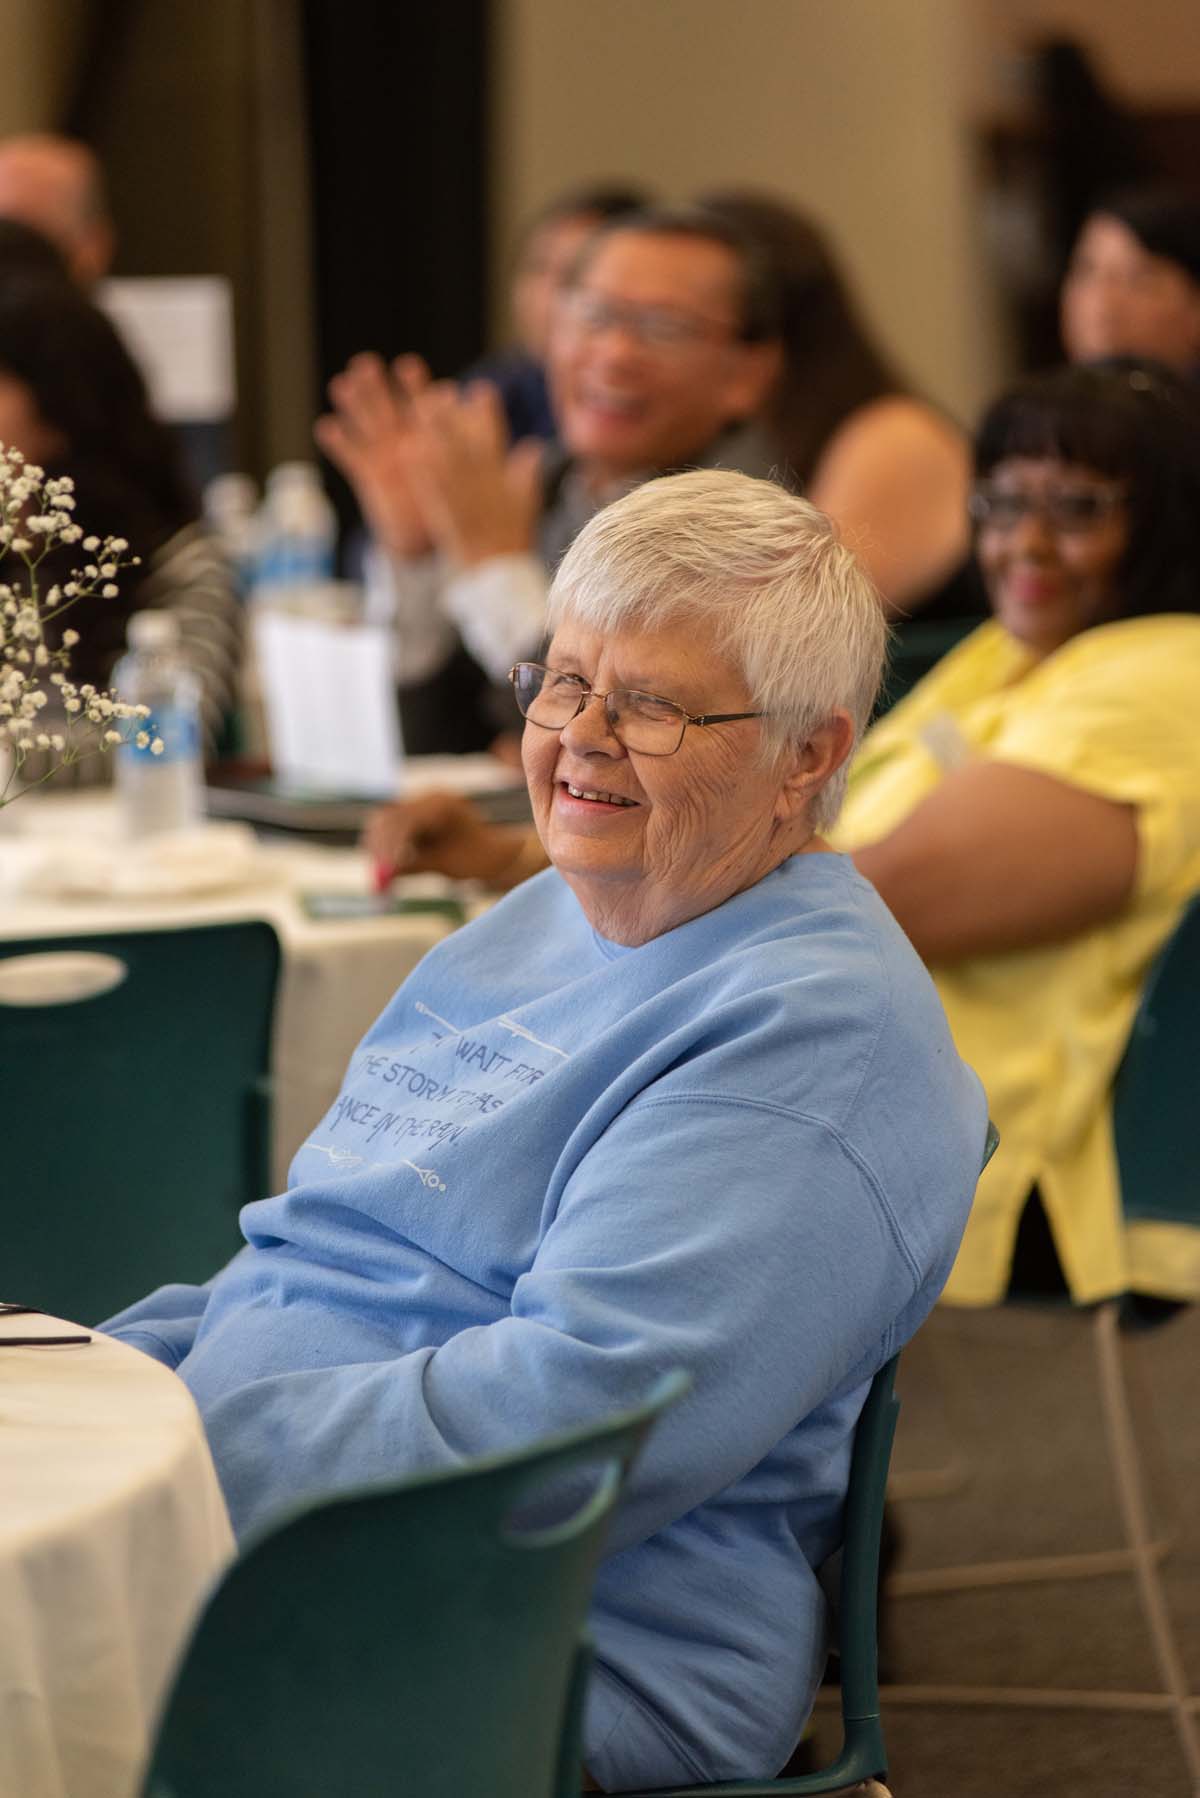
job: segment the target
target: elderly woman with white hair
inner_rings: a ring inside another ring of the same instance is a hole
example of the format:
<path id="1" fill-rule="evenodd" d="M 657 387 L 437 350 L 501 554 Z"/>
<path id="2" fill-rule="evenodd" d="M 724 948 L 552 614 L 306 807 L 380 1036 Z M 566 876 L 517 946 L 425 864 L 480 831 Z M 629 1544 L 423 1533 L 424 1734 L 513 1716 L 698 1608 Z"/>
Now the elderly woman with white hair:
<path id="1" fill-rule="evenodd" d="M 918 1328 L 953 1263 L 983 1151 L 987 1110 L 979 1084 L 956 1055 L 930 978 L 871 886 L 816 833 L 836 810 L 846 757 L 871 708 L 883 658 L 884 626 L 874 591 L 821 514 L 777 487 L 725 472 L 650 481 L 600 514 L 582 532 L 555 577 L 546 661 L 514 669 L 534 817 L 552 865 L 432 951 L 394 996 L 353 1057 L 341 1095 L 295 1156 L 288 1191 L 244 1210 L 245 1248 L 206 1288 L 165 1287 L 107 1327 L 179 1371 L 197 1399 L 237 1529 L 300 1495 L 457 1463 L 600 1417 L 643 1396 L 665 1368 L 686 1368 L 693 1386 L 654 1434 L 620 1507 L 596 1589 L 592 1621 L 597 1657 L 585 1728 L 588 1771 L 602 1790 L 770 1773 L 784 1763 L 801 1731 L 824 1661 L 827 1629 L 817 1570 L 838 1544 L 853 1430 L 871 1375 Z"/>

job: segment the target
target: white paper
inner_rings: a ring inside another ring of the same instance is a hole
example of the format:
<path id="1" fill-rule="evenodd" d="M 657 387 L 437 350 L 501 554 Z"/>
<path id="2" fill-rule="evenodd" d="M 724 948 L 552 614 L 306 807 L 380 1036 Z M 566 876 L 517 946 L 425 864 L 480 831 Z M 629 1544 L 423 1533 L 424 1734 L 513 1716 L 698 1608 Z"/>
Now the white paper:
<path id="1" fill-rule="evenodd" d="M 278 782 L 331 794 L 392 798 L 400 788 L 401 746 L 397 704 L 391 669 L 392 640 L 390 631 L 380 626 L 331 622 L 264 608 L 254 614 L 254 633 L 272 764 Z"/>
<path id="2" fill-rule="evenodd" d="M 488 754 L 409 757 L 404 759 L 402 789 L 404 794 L 413 796 L 431 790 L 447 790 L 467 794 L 506 790 L 524 784 L 521 769 L 508 766 Z"/>
<path id="3" fill-rule="evenodd" d="M 148 277 L 110 279 L 100 284 L 97 296 L 144 374 L 154 412 L 166 421 L 188 423 L 224 421 L 233 415 L 236 397 L 231 284 L 224 276 Z"/>

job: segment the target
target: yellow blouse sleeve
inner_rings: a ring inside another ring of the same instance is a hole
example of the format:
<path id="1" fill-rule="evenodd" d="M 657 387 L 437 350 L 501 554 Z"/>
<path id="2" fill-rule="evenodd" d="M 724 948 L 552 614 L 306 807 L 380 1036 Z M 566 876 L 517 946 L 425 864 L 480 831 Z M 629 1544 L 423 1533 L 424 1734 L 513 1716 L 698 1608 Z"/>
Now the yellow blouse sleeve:
<path id="1" fill-rule="evenodd" d="M 1136 809 L 1139 840 L 1138 893 L 1148 895 L 1200 884 L 1200 617 L 1166 616 L 1123 621 L 1084 633 L 1023 682 L 988 748 L 989 758 L 1035 769 Z"/>

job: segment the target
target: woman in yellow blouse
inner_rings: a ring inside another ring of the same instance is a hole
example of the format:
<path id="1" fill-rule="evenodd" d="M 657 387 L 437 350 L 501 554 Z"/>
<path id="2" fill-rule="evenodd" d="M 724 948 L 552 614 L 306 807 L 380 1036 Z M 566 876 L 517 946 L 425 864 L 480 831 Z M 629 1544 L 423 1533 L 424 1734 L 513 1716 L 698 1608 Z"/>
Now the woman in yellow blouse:
<path id="1" fill-rule="evenodd" d="M 985 417 L 976 445 L 975 543 L 994 616 L 947 657 L 866 738 L 852 771 L 847 802 L 834 839 L 875 883 L 933 970 L 960 1051 L 983 1078 L 1002 1145 L 984 1177 L 946 1300 L 987 1305 L 1005 1294 L 1020 1224 L 1024 1243 L 1045 1216 L 1066 1285 L 1080 1302 L 1130 1290 L 1168 1299 L 1200 1298 L 1200 1230 L 1155 1222 L 1122 1223 L 1108 1098 L 1147 969 L 1200 880 L 1200 411 L 1189 387 L 1152 366 L 1124 363 L 1069 369 L 1030 379 L 1002 398 Z"/>

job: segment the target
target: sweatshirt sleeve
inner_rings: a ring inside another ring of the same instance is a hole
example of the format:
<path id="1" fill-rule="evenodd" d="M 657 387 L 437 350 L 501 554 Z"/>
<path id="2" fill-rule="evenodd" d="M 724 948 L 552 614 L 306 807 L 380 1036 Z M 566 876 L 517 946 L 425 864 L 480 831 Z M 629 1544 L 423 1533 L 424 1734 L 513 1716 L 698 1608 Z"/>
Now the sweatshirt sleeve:
<path id="1" fill-rule="evenodd" d="M 191 1349 L 208 1301 L 210 1287 L 173 1284 L 161 1288 L 130 1306 L 99 1326 L 102 1332 L 123 1341 L 174 1370 Z"/>
<path id="2" fill-rule="evenodd" d="M 239 1532 L 286 1497 L 453 1465 L 463 1458 L 507 1449 L 641 1401 L 662 1372 L 680 1366 L 692 1376 L 692 1391 L 660 1424 L 635 1474 L 610 1539 L 611 1550 L 629 1547 L 741 1478 L 822 1401 L 868 1374 L 889 1349 L 879 1321 L 901 1317 L 923 1280 L 870 1173 L 830 1128 L 773 1106 L 700 1096 L 632 1103 L 577 1162 L 531 1266 L 514 1287 L 509 1316 L 464 1330 L 442 1344 L 387 1360 L 268 1375 L 205 1402 L 202 1368 L 193 1383 L 234 1522 Z M 219 1318 L 206 1330 L 202 1346 L 221 1354 Z"/>

